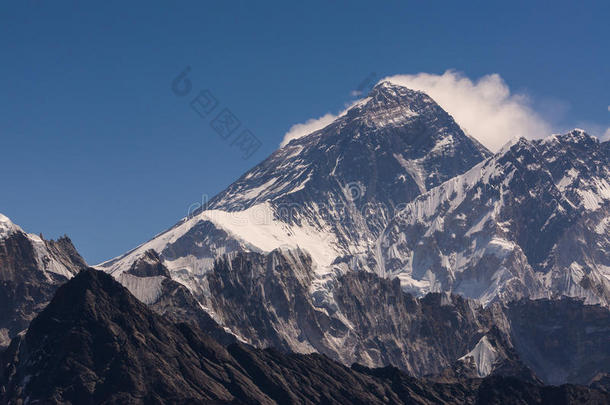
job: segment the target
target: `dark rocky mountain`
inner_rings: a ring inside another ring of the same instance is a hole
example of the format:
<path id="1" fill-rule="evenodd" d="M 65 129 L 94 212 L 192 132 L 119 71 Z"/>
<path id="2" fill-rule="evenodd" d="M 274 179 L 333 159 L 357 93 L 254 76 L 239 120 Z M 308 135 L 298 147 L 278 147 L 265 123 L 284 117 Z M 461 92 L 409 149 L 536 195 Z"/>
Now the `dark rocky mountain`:
<path id="1" fill-rule="evenodd" d="M 116 279 L 121 283 L 137 298 L 157 313 L 169 320 L 176 323 L 183 322 L 195 325 L 204 330 L 217 341 L 227 344 L 237 341 L 236 337 L 215 322 L 187 288 L 179 282 L 172 280 L 168 270 L 161 261 L 157 253 L 153 250 L 148 250 L 144 255 L 134 262 L 128 272 L 120 274 Z"/>
<path id="2" fill-rule="evenodd" d="M 200 330 L 187 324 L 174 324 L 150 310 L 110 276 L 98 271 L 86 269 L 60 288 L 51 302 L 32 322 L 26 334 L 17 336 L 6 351 L 1 354 L 0 402 L 10 404 L 30 403 L 69 404 L 108 403 L 141 404 L 231 403 L 236 404 L 476 404 L 504 403 L 519 404 L 604 404 L 610 402 L 610 393 L 581 386 L 548 387 L 500 376 L 483 379 L 469 379 L 452 383 L 440 383 L 409 377 L 395 368 L 371 369 L 356 365 L 350 369 L 318 354 L 304 355 L 294 354 L 286 355 L 274 350 L 259 350 L 243 344 L 233 344 L 225 348 Z"/>
<path id="3" fill-rule="evenodd" d="M 421 298 L 416 298 L 402 290 L 398 279 L 386 279 L 365 271 L 349 272 L 339 277 L 328 288 L 329 293 L 321 305 L 310 292 L 315 275 L 311 269 L 309 256 L 302 251 L 278 250 L 266 255 L 255 253 L 235 254 L 217 261 L 215 267 L 202 278 L 211 292 L 204 305 L 215 320 L 252 345 L 302 353 L 319 352 L 345 364 L 360 363 L 373 368 L 390 364 L 417 376 L 436 374 L 476 377 L 492 375 L 512 375 L 532 382 L 540 378 L 547 383 L 577 382 L 585 385 L 596 373 L 610 372 L 610 338 L 607 332 L 610 325 L 610 309 L 585 304 L 576 300 L 525 300 L 506 304 L 496 303 L 484 307 L 478 302 L 447 293 L 431 293 Z M 548 336 L 552 336 L 553 344 L 549 347 Z M 552 314 L 541 321 L 545 312 Z"/>
<path id="4" fill-rule="evenodd" d="M 44 239 L 40 236 L 25 233 L 21 228 L 14 224 L 4 215 L 0 214 L 0 349 L 7 346 L 12 338 L 22 331 L 26 329 L 29 323 L 44 307 L 50 300 L 58 286 L 62 284 L 87 264 L 78 253 L 69 238 L 63 237 L 56 241 Z"/>
<path id="5" fill-rule="evenodd" d="M 470 351 L 459 358 L 449 367 L 438 374 L 427 376 L 432 380 L 440 382 L 449 382 L 458 381 L 464 378 L 478 378 L 490 376 L 504 376 L 517 378 L 523 381 L 538 384 L 543 382 L 530 368 L 521 361 L 518 354 L 507 335 L 496 326 L 494 326 L 483 335 Z"/>
<path id="6" fill-rule="evenodd" d="M 608 373 L 602 373 L 598 374 L 590 381 L 588 385 L 591 387 L 595 389 L 604 391 L 610 393 L 610 374 Z"/>
<path id="7" fill-rule="evenodd" d="M 597 306 L 583 306 L 581 302 L 573 299 L 562 299 L 560 300 L 523 300 L 509 304 L 506 312 L 511 324 L 511 339 L 521 359 L 547 384 L 560 384 L 566 381 L 588 385 L 597 375 L 610 373 L 610 318 L 608 309 Z"/>

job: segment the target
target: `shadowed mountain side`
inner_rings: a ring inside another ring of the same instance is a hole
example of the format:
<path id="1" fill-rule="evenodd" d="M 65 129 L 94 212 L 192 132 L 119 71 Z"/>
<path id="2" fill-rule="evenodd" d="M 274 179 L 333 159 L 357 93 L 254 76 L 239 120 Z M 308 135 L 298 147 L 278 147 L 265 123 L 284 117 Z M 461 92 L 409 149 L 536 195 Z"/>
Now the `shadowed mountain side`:
<path id="1" fill-rule="evenodd" d="M 610 399 L 609 394 L 578 386 L 544 387 L 504 378 L 473 379 L 453 384 L 431 383 L 411 378 L 396 369 L 367 369 L 358 365 L 351 369 L 334 362 L 321 355 L 286 355 L 273 350 L 259 350 L 243 344 L 233 344 L 226 349 L 197 328 L 184 324 L 173 324 L 155 313 L 139 301 L 109 275 L 87 268 L 60 288 L 51 302 L 32 322 L 27 334 L 18 336 L 1 356 L 3 368 L 0 378 L 0 401 L 4 403 L 19 403 L 27 398 L 27 402 L 84 404 L 97 403 L 148 404 L 182 403 L 321 404 L 363 404 L 502 403 L 524 404 L 529 403 L 607 403 Z"/>

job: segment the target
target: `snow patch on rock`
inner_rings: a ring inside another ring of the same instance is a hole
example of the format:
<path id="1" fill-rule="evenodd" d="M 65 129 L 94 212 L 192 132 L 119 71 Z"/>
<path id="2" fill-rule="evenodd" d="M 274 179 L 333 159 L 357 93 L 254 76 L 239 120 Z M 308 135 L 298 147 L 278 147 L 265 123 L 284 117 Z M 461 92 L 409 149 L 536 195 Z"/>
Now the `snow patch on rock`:
<path id="1" fill-rule="evenodd" d="M 478 376 L 482 378 L 489 376 L 493 370 L 494 364 L 498 358 L 497 352 L 486 336 L 483 336 L 471 351 L 459 359 L 461 361 L 470 361 L 470 358 L 474 363 Z"/>

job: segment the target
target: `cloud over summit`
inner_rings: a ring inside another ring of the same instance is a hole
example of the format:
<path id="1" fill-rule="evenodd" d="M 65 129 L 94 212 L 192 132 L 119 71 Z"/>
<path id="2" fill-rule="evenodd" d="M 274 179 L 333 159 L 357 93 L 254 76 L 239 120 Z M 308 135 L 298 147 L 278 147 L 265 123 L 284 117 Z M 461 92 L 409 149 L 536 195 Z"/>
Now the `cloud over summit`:
<path id="1" fill-rule="evenodd" d="M 450 114 L 464 130 L 491 150 L 496 151 L 507 142 L 516 137 L 539 138 L 552 134 L 551 125 L 531 108 L 527 95 L 511 93 L 509 87 L 498 74 L 488 74 L 474 81 L 455 71 L 449 70 L 442 75 L 423 73 L 411 75 L 393 75 L 379 81 L 389 81 L 395 84 L 425 92 Z M 280 146 L 286 145 L 289 141 L 311 133 L 326 126 L 344 112 L 337 114 L 328 113 L 318 118 L 313 118 L 303 123 L 293 125 L 285 135 Z"/>
<path id="2" fill-rule="evenodd" d="M 551 133 L 551 126 L 531 108 L 528 97 L 521 94 L 512 94 L 508 86 L 498 74 L 492 74 L 486 75 L 474 81 L 457 72 L 450 70 L 441 75 L 422 73 L 411 75 L 400 75 L 390 76 L 383 79 L 398 85 L 425 92 L 447 111 L 466 132 L 478 140 L 492 151 L 496 151 L 513 137 L 539 138 L 547 136 Z"/>

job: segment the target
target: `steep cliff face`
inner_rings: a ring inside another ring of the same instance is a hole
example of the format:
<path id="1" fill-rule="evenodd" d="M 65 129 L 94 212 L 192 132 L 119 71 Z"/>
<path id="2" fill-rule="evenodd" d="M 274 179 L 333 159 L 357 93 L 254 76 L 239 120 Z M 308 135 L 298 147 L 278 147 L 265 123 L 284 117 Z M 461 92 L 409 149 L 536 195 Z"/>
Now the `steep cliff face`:
<path id="1" fill-rule="evenodd" d="M 356 362 L 377 366 L 391 364 L 403 368 L 413 375 L 437 374 L 469 349 L 479 337 L 482 331 L 487 331 L 496 323 L 503 324 L 502 315 L 480 307 L 477 303 L 447 293 L 431 294 L 419 299 L 401 291 L 399 280 L 388 280 L 369 273 L 360 272 L 344 275 L 333 292 L 340 313 L 344 315 L 351 327 L 351 333 L 354 337 L 345 342 Z"/>
<path id="2" fill-rule="evenodd" d="M 5 216 L 0 213 L 0 348 L 7 346 L 12 338 L 27 327 L 29 323 L 44 307 L 52 297 L 56 289 L 70 277 L 87 265 L 73 246 L 69 238 L 63 237 L 56 241 L 46 240 L 39 236 L 25 233 L 21 228 L 14 224 Z"/>
<path id="3" fill-rule="evenodd" d="M 154 311 L 172 322 L 183 322 L 198 326 L 219 342 L 226 344 L 236 342 L 237 338 L 226 328 L 219 326 L 210 316 L 208 312 L 184 285 L 172 279 L 167 268 L 163 264 L 156 251 L 150 250 L 134 262 L 128 272 L 117 275 L 117 280 L 124 286 L 138 299 Z"/>
<path id="4" fill-rule="evenodd" d="M 258 347 L 271 347 L 304 353 L 319 351 L 330 354 L 330 350 L 325 350 L 323 342 L 327 329 L 334 327 L 345 327 L 335 321 L 334 326 L 331 319 L 325 312 L 316 310 L 309 290 L 312 285 L 314 273 L 311 267 L 311 257 L 299 250 L 278 250 L 266 255 L 254 253 L 234 254 L 217 261 L 212 271 L 206 274 L 204 279 L 209 289 L 209 293 L 202 297 L 203 304 L 220 324 L 224 325 L 248 342 Z"/>
<path id="5" fill-rule="evenodd" d="M 446 294 L 431 295 L 419 300 L 402 292 L 397 280 L 391 281 L 366 272 L 351 272 L 341 276 L 328 287 L 331 299 L 325 294 L 319 302 L 311 292 L 314 277 L 309 257 L 300 251 L 275 251 L 267 255 L 248 253 L 234 255 L 232 259 L 220 260 L 206 278 L 210 292 L 203 301 L 218 323 L 224 325 L 251 344 L 260 347 L 273 347 L 302 353 L 319 352 L 347 364 L 355 362 L 371 366 L 393 364 L 417 375 L 439 372 L 466 351 L 482 330 L 489 329 L 494 321 L 493 311 L 484 309 L 472 301 Z"/>
<path id="6" fill-rule="evenodd" d="M 597 373 L 610 372 L 610 359 L 604 346 L 609 341 L 603 334 L 610 324 L 610 313 L 608 309 L 571 300 L 523 301 L 506 304 L 495 303 L 485 307 L 475 301 L 447 293 L 431 293 L 420 299 L 402 291 L 399 279 L 389 280 L 367 272 L 351 272 L 329 281 L 328 292 L 319 299 L 312 293 L 314 274 L 310 267 L 311 262 L 305 252 L 298 251 L 275 251 L 267 255 L 243 253 L 219 261 L 205 277 L 209 290 L 204 299 L 205 306 L 217 321 L 252 345 L 304 353 L 319 352 L 345 364 L 360 363 L 373 368 L 391 364 L 418 376 L 433 374 L 475 377 L 494 375 L 512 375 L 531 381 L 541 380 L 556 383 L 573 382 L 586 383 Z M 556 353 L 545 348 L 545 323 L 536 320 L 546 312 L 554 314 L 544 320 L 554 320 L 548 328 L 561 351 Z M 549 373 L 559 362 L 563 365 L 557 369 L 562 378 L 555 379 Z M 526 326 L 538 322 L 540 330 Z"/>
<path id="7" fill-rule="evenodd" d="M 495 327 L 491 327 L 479 340 L 468 353 L 459 358 L 449 367 L 433 377 L 436 381 L 454 381 L 461 378 L 481 378 L 491 376 L 508 376 L 520 379 L 520 380 L 537 384 L 543 381 L 521 360 L 517 351 L 505 334 Z"/>
<path id="8" fill-rule="evenodd" d="M 272 350 L 259 350 L 243 344 L 234 344 L 225 349 L 200 330 L 184 324 L 174 324 L 150 310 L 110 276 L 88 268 L 59 288 L 53 300 L 32 323 L 26 334 L 15 338 L 9 348 L 1 354 L 0 399 L 3 403 L 39 402 L 52 404 L 75 403 L 173 404 L 179 403 L 284 404 L 298 403 L 309 404 L 421 404 L 502 403 L 527 404 L 531 403 L 602 404 L 610 400 L 608 393 L 577 386 L 546 387 L 503 377 L 464 380 L 443 384 L 408 377 L 395 368 L 371 369 L 357 365 L 350 369 L 318 354 L 306 355 L 288 355 Z"/>

